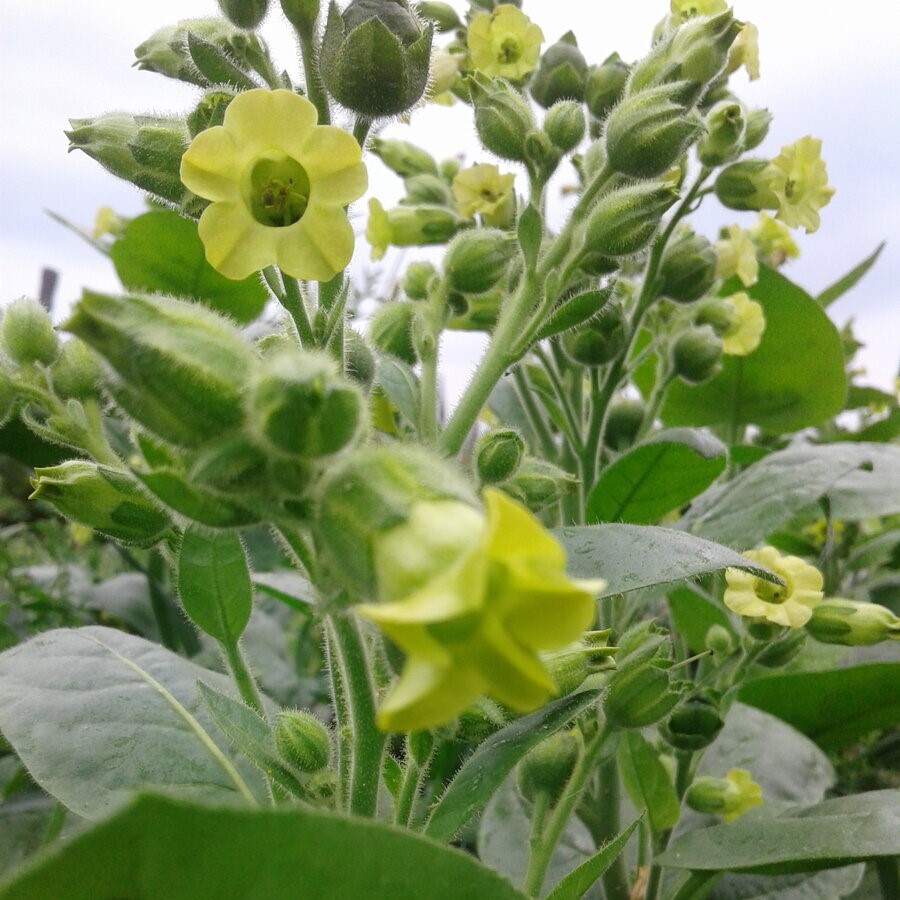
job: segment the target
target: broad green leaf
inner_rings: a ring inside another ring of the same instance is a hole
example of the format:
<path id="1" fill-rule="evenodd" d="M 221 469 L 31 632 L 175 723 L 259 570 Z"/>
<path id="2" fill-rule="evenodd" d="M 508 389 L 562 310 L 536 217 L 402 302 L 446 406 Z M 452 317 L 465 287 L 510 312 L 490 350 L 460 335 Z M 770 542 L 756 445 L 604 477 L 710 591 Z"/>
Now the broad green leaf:
<path id="1" fill-rule="evenodd" d="M 83 604 L 88 608 L 111 615 L 126 625 L 128 629 L 153 641 L 159 641 L 159 627 L 153 611 L 149 582 L 145 574 L 137 572 L 125 572 L 92 586 Z"/>
<path id="2" fill-rule="evenodd" d="M 680 804 L 673 784 L 655 749 L 638 731 L 627 731 L 621 735 L 617 751 L 617 758 L 622 779 L 631 800 L 637 810 L 646 810 L 652 830 L 659 832 L 673 827 L 679 818 Z"/>
<path id="3" fill-rule="evenodd" d="M 111 247 L 110 254 L 121 282 L 127 290 L 167 294 L 184 298 L 195 298 L 216 311 L 226 314 L 241 323 L 251 322 L 259 315 L 268 298 L 268 293 L 256 275 L 237 281 L 225 278 L 206 261 L 204 249 L 197 231 L 197 223 L 169 210 L 155 210 L 136 217 L 129 222 L 123 234 Z"/>
<path id="4" fill-rule="evenodd" d="M 589 859 L 567 874 L 547 895 L 545 900 L 580 900 L 588 889 L 598 880 L 621 853 L 641 819 L 633 822 Z"/>
<path id="5" fill-rule="evenodd" d="M 759 281 L 748 289 L 737 283 L 725 285 L 725 290 L 744 290 L 763 307 L 767 325 L 759 347 L 748 356 L 724 356 L 721 372 L 707 382 L 693 386 L 677 380 L 669 387 L 660 417 L 668 425 L 756 424 L 778 432 L 793 431 L 819 424 L 840 412 L 843 407 L 846 390 L 843 349 L 837 329 L 819 304 L 803 290 L 776 272 L 760 265 Z M 652 372 L 641 372 L 637 378 L 639 387 L 645 392 L 652 378 Z"/>
<path id="6" fill-rule="evenodd" d="M 881 662 L 819 672 L 780 673 L 750 681 L 742 686 L 739 695 L 742 702 L 763 710 L 785 721 L 826 749 L 836 749 L 874 730 L 897 725 L 900 721 L 900 662 Z"/>
<path id="7" fill-rule="evenodd" d="M 839 478 L 828 492 L 832 516 L 839 519 L 851 520 L 890 515 L 900 512 L 900 446 L 871 443 L 857 443 L 861 459 L 860 465 Z"/>
<path id="8" fill-rule="evenodd" d="M 706 649 L 705 642 L 706 634 L 713 625 L 719 625 L 732 632 L 732 627 L 728 616 L 720 606 L 697 593 L 689 587 L 679 587 L 669 593 L 667 599 L 674 631 L 686 640 L 692 652 L 699 653 Z"/>
<path id="9" fill-rule="evenodd" d="M 28 793 L 23 797 L 15 797 L 0 804 L 0 873 L 10 871 L 36 852 L 44 845 L 55 812 L 58 808 L 57 803 L 44 795 L 36 795 Z"/>
<path id="10" fill-rule="evenodd" d="M 234 645 L 246 626 L 252 610 L 252 584 L 244 550 L 238 535 L 232 532 L 214 533 L 192 526 L 185 531 L 178 557 L 178 592 L 185 610 L 193 622 L 206 633 L 225 644 Z"/>
<path id="11" fill-rule="evenodd" d="M 310 607 L 317 602 L 315 589 L 311 583 L 297 572 L 290 570 L 281 570 L 272 572 L 253 572 L 252 579 L 255 587 L 260 591 L 274 598 L 299 611 L 308 612 Z"/>
<path id="12" fill-rule="evenodd" d="M 420 397 L 420 387 L 417 377 L 409 366 L 398 360 L 385 355 L 378 358 L 376 365 L 376 382 L 382 389 L 390 401 L 394 404 L 406 421 L 413 425 L 417 424 L 419 419 Z"/>
<path id="13" fill-rule="evenodd" d="M 437 803 L 425 828 L 425 834 L 442 841 L 450 841 L 468 821 L 481 810 L 515 765 L 529 750 L 554 733 L 567 725 L 570 721 L 597 701 L 600 691 L 591 690 L 574 694 L 550 703 L 535 712 L 515 720 L 483 742 L 465 762 Z"/>
<path id="14" fill-rule="evenodd" d="M 78 815 L 94 820 L 106 814 L 136 790 L 145 788 L 176 789 L 188 798 L 240 797 L 251 803 L 262 788 L 252 769 L 235 766 L 226 743 L 211 736 L 215 728 L 201 703 L 195 684 L 202 679 L 225 693 L 231 689 L 229 680 L 202 668 L 149 641 L 106 627 L 50 630 L 0 654 L 0 729 L 40 786 Z"/>
<path id="15" fill-rule="evenodd" d="M 825 308 L 838 299 L 858 283 L 875 263 L 885 246 L 883 241 L 869 256 L 847 273 L 819 294 L 816 299 L 821 306 Z"/>
<path id="16" fill-rule="evenodd" d="M 638 524 L 651 524 L 670 511 L 679 507 L 706 489 L 724 470 L 727 461 L 725 445 L 709 433 L 701 430 L 684 428 L 663 431 L 646 442 L 627 451 L 604 470 L 587 498 L 587 522 L 626 522 Z"/>
<path id="17" fill-rule="evenodd" d="M 900 790 L 881 790 L 827 800 L 812 806 L 791 807 L 768 817 L 742 818 L 730 823 L 696 830 L 680 838 L 656 860 L 663 866 L 696 870 L 722 870 L 768 874 L 775 874 L 831 868 L 859 861 L 900 855 Z"/>
<path id="18" fill-rule="evenodd" d="M 382 823 L 296 808 L 258 809 L 195 806 L 181 799 L 142 795 L 109 819 L 42 856 L 0 889 L 0 900 L 119 900 L 139 897 L 143 900 L 345 900 L 396 900 L 419 897 L 440 900 L 525 900 L 506 880 L 465 853 Z"/>
<path id="19" fill-rule="evenodd" d="M 13 418 L 0 427 L 0 455 L 8 455 L 29 468 L 54 466 L 71 457 L 71 451 L 43 439 L 27 428 L 20 418 Z"/>
<path id="20" fill-rule="evenodd" d="M 858 864 L 811 873 L 803 873 L 780 875 L 725 874 L 716 884 L 709 896 L 709 900 L 820 900 L 825 897 L 834 900 L 849 896 L 859 884 L 864 872 L 864 865 Z M 879 891 L 872 900 L 883 900 Z"/>
<path id="21" fill-rule="evenodd" d="M 603 597 L 708 574 L 730 567 L 741 568 L 767 580 L 774 580 L 772 573 L 731 549 L 680 531 L 662 527 L 619 524 L 602 524 L 555 529 L 555 533 L 567 551 L 567 569 L 572 576 L 583 578 L 603 577 L 608 582 L 599 596 Z"/>

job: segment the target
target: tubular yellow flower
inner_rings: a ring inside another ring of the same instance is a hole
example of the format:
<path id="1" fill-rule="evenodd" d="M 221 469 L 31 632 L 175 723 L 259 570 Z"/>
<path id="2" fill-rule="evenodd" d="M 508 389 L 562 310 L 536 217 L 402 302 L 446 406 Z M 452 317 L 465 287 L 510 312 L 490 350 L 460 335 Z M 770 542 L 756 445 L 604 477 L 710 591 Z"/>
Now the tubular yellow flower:
<path id="1" fill-rule="evenodd" d="M 733 821 L 751 808 L 762 804 L 763 800 L 762 790 L 747 770 L 735 768 L 729 771 L 723 779 L 707 776 L 696 778 L 689 788 L 685 799 L 688 805 L 697 811 L 720 816 L 727 822 Z"/>
<path id="2" fill-rule="evenodd" d="M 819 210 L 829 202 L 835 190 L 828 182 L 826 167 L 821 157 L 821 140 L 806 135 L 792 144 L 782 147 L 781 153 L 771 161 L 769 187 L 778 199 L 779 205 L 776 217 L 791 228 L 803 226 L 808 234 L 818 230 L 820 222 Z"/>
<path id="3" fill-rule="evenodd" d="M 796 556 L 782 556 L 775 547 L 767 546 L 755 551 L 746 551 L 743 555 L 756 562 L 762 564 L 781 577 L 785 583 L 783 587 L 759 578 L 745 571 L 731 568 L 726 569 L 727 587 L 724 594 L 724 604 L 742 617 L 762 617 L 773 623 L 791 628 L 800 628 L 808 622 L 812 614 L 812 609 L 823 600 L 823 579 L 818 570 Z"/>
<path id="4" fill-rule="evenodd" d="M 760 213 L 757 223 L 750 228 L 748 233 L 756 248 L 760 260 L 771 267 L 776 268 L 781 265 L 789 258 L 796 258 L 799 254 L 799 247 L 793 239 L 788 228 L 783 223 L 764 213 Z"/>
<path id="5" fill-rule="evenodd" d="M 756 26 L 748 22 L 743 24 L 739 33 L 731 46 L 725 70 L 726 74 L 731 74 L 741 67 L 745 67 L 750 80 L 757 80 L 760 76 L 759 50 L 758 41 L 759 32 Z"/>
<path id="6" fill-rule="evenodd" d="M 717 264 L 716 269 L 717 277 L 725 279 L 729 278 L 736 274 L 744 286 L 749 286 L 755 283 L 758 278 L 759 267 L 756 255 L 756 249 L 748 233 L 738 225 L 734 224 L 724 230 L 726 237 L 716 243 Z"/>
<path id="7" fill-rule="evenodd" d="M 499 4 L 491 13 L 481 12 L 473 17 L 468 27 L 467 42 L 473 68 L 477 69 L 490 76 L 501 77 L 515 81 L 520 80 L 536 67 L 544 37 L 542 30 L 513 4 Z"/>
<path id="8" fill-rule="evenodd" d="M 496 489 L 484 490 L 485 517 L 458 501 L 420 501 L 408 520 L 378 539 L 374 554 L 382 603 L 358 605 L 357 610 L 372 620 L 407 655 L 403 671 L 378 712 L 378 726 L 387 731 L 417 730 L 444 724 L 467 708 L 480 694 L 488 694 L 518 711 L 534 710 L 554 692 L 556 686 L 537 651 L 559 649 L 580 637 L 594 617 L 594 598 L 604 582 L 571 580 L 565 573 L 565 551 L 529 511 Z"/>
<path id="9" fill-rule="evenodd" d="M 327 281 L 346 266 L 352 254 L 355 237 L 343 208 L 366 192 L 367 176 L 359 145 L 350 134 L 337 127 L 317 125 L 317 111 L 312 103 L 288 90 L 255 89 L 239 94 L 227 107 L 223 124 L 200 132 L 183 155 L 180 178 L 192 192 L 213 202 L 201 215 L 199 231 L 209 263 L 228 278 L 241 279 L 273 263 L 293 277 Z"/>
<path id="10" fill-rule="evenodd" d="M 752 299 L 744 292 L 739 292 L 726 298 L 732 309 L 733 314 L 730 323 L 722 335 L 723 352 L 727 355 L 744 356 L 753 352 L 759 345 L 765 329 L 765 319 L 761 305 Z"/>
<path id="11" fill-rule="evenodd" d="M 515 198 L 513 191 L 515 177 L 512 173 L 501 175 L 497 166 L 489 164 L 476 164 L 459 172 L 453 179 L 452 190 L 460 215 L 467 217 L 480 212 L 486 225 L 497 226 L 508 224 L 514 212 Z"/>

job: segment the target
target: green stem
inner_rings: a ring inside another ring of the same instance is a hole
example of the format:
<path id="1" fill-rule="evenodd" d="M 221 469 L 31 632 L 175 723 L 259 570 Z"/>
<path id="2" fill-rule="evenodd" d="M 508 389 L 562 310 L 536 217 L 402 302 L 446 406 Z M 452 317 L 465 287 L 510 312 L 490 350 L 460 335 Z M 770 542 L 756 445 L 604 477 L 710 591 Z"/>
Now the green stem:
<path id="1" fill-rule="evenodd" d="M 569 395 L 553 361 L 548 356 L 541 347 L 537 345 L 534 349 L 534 354 L 540 361 L 547 375 L 563 415 L 568 432 L 565 436 L 576 455 L 581 451 L 583 439 L 582 432 L 582 424 L 571 403 Z"/>
<path id="2" fill-rule="evenodd" d="M 538 441 L 542 455 L 549 460 L 556 458 L 557 448 L 552 435 L 547 425 L 542 412 L 536 403 L 527 380 L 527 376 L 521 366 L 516 366 L 512 373 L 517 395 L 530 425 Z"/>
<path id="3" fill-rule="evenodd" d="M 314 35 L 312 31 L 308 33 L 297 29 L 298 40 L 300 44 L 306 91 L 310 100 L 316 107 L 318 111 L 318 124 L 323 125 L 330 124 L 330 110 L 328 98 L 322 86 L 318 68 L 318 61 L 314 46 Z"/>
<path id="4" fill-rule="evenodd" d="M 362 116 L 358 116 L 354 124 L 353 135 L 360 147 L 364 147 L 372 124 L 372 119 Z"/>
<path id="5" fill-rule="evenodd" d="M 252 710 L 265 719 L 266 715 L 255 680 L 248 666 L 237 640 L 233 641 L 222 641 L 221 645 L 225 654 L 228 666 L 237 687 L 242 700 Z"/>
<path id="6" fill-rule="evenodd" d="M 529 863 L 523 883 L 523 889 L 531 896 L 538 896 L 542 884 L 533 885 L 541 874 L 533 871 L 533 867 L 537 865 L 536 860 L 540 859 L 545 821 L 551 806 L 552 796 L 547 790 L 539 792 L 534 799 L 534 806 L 532 814 L 531 832 L 529 845 L 530 849 Z"/>
<path id="7" fill-rule="evenodd" d="M 715 881 L 719 879 L 724 872 L 718 871 L 692 871 L 679 885 L 671 896 L 670 900 L 702 900 L 707 896 Z"/>
<path id="8" fill-rule="evenodd" d="M 599 769 L 600 792 L 599 797 L 599 813 L 596 834 L 602 843 L 609 841 L 620 832 L 620 795 L 619 774 L 615 759 L 605 760 Z M 602 879 L 607 900 L 627 900 L 630 894 L 630 887 L 623 856 L 621 853 L 603 874 Z"/>
<path id="9" fill-rule="evenodd" d="M 427 443 L 432 443 L 437 439 L 438 423 L 438 406 L 437 373 L 441 332 L 448 288 L 447 282 L 440 280 L 429 293 L 420 319 L 421 329 L 421 337 L 416 342 L 421 365 L 420 388 L 421 405 L 420 410 L 419 435 Z"/>
<path id="10" fill-rule="evenodd" d="M 305 301 L 299 282 L 291 276 L 283 273 L 284 296 L 281 302 L 293 320 L 302 346 L 310 348 L 315 346 L 314 332 L 307 311 Z"/>

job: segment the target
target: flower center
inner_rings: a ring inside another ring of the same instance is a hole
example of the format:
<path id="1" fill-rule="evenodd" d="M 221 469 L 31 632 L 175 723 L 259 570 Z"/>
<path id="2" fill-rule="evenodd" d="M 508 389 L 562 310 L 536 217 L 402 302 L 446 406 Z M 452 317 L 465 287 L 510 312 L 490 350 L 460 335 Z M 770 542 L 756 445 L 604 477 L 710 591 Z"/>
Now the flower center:
<path id="1" fill-rule="evenodd" d="M 310 190 L 310 182 L 307 172 L 301 164 L 287 155 L 274 153 L 254 160 L 248 168 L 244 196 L 254 219 L 262 225 L 273 227 L 284 227 L 292 225 L 301 219 L 307 208 Z"/>
<path id="2" fill-rule="evenodd" d="M 510 64 L 518 61 L 522 52 L 522 44 L 519 38 L 513 33 L 506 33 L 495 38 L 493 44 L 493 50 L 495 58 L 500 64 Z"/>
<path id="3" fill-rule="evenodd" d="M 785 602 L 791 594 L 790 584 L 783 586 L 761 579 L 755 579 L 754 592 L 758 598 L 767 603 L 779 605 Z"/>

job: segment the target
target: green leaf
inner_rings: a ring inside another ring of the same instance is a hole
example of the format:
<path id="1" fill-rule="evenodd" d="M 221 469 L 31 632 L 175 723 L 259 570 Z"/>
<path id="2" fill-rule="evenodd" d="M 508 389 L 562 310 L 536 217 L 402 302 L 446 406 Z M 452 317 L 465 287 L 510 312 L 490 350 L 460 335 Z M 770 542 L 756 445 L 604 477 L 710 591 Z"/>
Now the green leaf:
<path id="1" fill-rule="evenodd" d="M 860 882 L 865 868 L 861 863 L 856 865 L 824 870 L 814 873 L 801 873 L 782 875 L 727 874 L 718 881 L 709 896 L 709 900 L 816 900 L 820 898 L 848 898 Z M 871 900 L 884 900 L 879 892 Z"/>
<path id="2" fill-rule="evenodd" d="M 726 446 L 709 433 L 701 430 L 684 428 L 662 431 L 646 442 L 627 451 L 604 470 L 588 497 L 586 510 L 588 522 L 616 521 L 650 525 L 670 511 L 679 507 L 702 492 L 724 471 L 726 463 Z"/>
<path id="3" fill-rule="evenodd" d="M 564 727 L 576 716 L 590 707 L 598 699 L 600 692 L 592 690 L 574 694 L 548 704 L 539 710 L 515 720 L 483 742 L 465 762 L 437 803 L 425 828 L 425 834 L 442 841 L 450 841 L 468 821 L 481 810 L 515 765 L 529 750 L 554 733 Z"/>
<path id="4" fill-rule="evenodd" d="M 773 431 L 788 432 L 819 424 L 840 412 L 843 407 L 846 390 L 843 350 L 838 332 L 820 305 L 803 290 L 776 272 L 760 265 L 759 281 L 745 291 L 763 307 L 767 325 L 759 347 L 748 356 L 724 356 L 722 370 L 708 382 L 694 386 L 676 380 L 669 388 L 661 415 L 666 425 L 756 424 Z M 652 370 L 645 370 L 635 379 L 643 392 L 652 380 Z M 739 282 L 724 288 L 743 289 Z"/>
<path id="5" fill-rule="evenodd" d="M 317 601 L 315 589 L 308 580 L 293 570 L 281 570 L 273 572 L 255 572 L 251 575 L 256 589 L 301 612 L 308 613 L 310 606 L 315 605 Z"/>
<path id="6" fill-rule="evenodd" d="M 268 298 L 268 292 L 256 276 L 237 281 L 225 278 L 206 261 L 204 249 L 197 231 L 197 223 L 169 210 L 155 210 L 132 219 L 109 250 L 120 281 L 127 290 L 168 294 L 178 297 L 194 298 L 216 311 L 227 314 L 241 323 L 251 322 L 260 314 Z"/>
<path id="7" fill-rule="evenodd" d="M 617 758 L 622 779 L 631 800 L 637 810 L 646 810 L 652 830 L 658 832 L 671 828 L 679 820 L 680 804 L 673 784 L 655 749 L 639 732 L 633 730 L 622 733 L 617 750 Z"/>
<path id="8" fill-rule="evenodd" d="M 713 625 L 720 625 L 732 633 L 733 630 L 728 616 L 720 606 L 697 593 L 689 587 L 680 587 L 670 592 L 667 597 L 669 609 L 674 631 L 686 640 L 693 653 L 700 653 L 706 649 L 705 642 L 706 634 Z"/>
<path id="9" fill-rule="evenodd" d="M 607 583 L 600 596 L 604 597 L 709 574 L 730 567 L 740 568 L 766 580 L 775 580 L 772 573 L 731 549 L 680 531 L 662 527 L 619 524 L 601 524 L 554 529 L 554 533 L 566 549 L 568 573 L 579 578 L 604 578 Z"/>
<path id="10" fill-rule="evenodd" d="M 895 725 L 900 721 L 900 662 L 883 662 L 821 672 L 781 673 L 753 680 L 743 685 L 739 693 L 741 701 L 770 713 L 787 722 L 825 749 L 832 750 L 847 744 L 874 730 Z"/>
<path id="11" fill-rule="evenodd" d="M 51 630 L 0 654 L 0 729 L 39 785 L 76 814 L 93 820 L 104 815 L 140 788 L 176 789 L 188 798 L 241 797 L 251 803 L 263 788 L 252 769 L 240 770 L 210 733 L 213 726 L 199 699 L 196 684 L 200 678 L 224 692 L 232 690 L 228 679 L 202 668 L 149 641 L 105 627 Z"/>
<path id="12" fill-rule="evenodd" d="M 416 426 L 419 420 L 420 398 L 420 388 L 418 379 L 410 367 L 397 359 L 384 355 L 377 359 L 375 381 L 382 389 L 387 397 L 397 408 L 406 421 Z"/>
<path id="13" fill-rule="evenodd" d="M 869 256 L 838 280 L 820 293 L 816 299 L 821 306 L 825 308 L 849 291 L 869 270 L 875 263 L 885 246 L 883 241 Z"/>
<path id="14" fill-rule="evenodd" d="M 192 525 L 185 531 L 178 557 L 178 592 L 185 610 L 193 622 L 206 633 L 224 644 L 234 645 L 247 625 L 252 609 L 252 587 L 248 565 L 242 544 L 237 534 L 230 532 L 212 533 Z"/>
<path id="15" fill-rule="evenodd" d="M 871 443 L 856 443 L 861 460 L 859 465 L 840 477 L 828 492 L 832 516 L 839 519 L 852 520 L 890 515 L 900 512 L 900 446 Z"/>
<path id="16" fill-rule="evenodd" d="M 628 826 L 618 835 L 600 849 L 596 854 L 566 875 L 546 896 L 545 900 L 580 900 L 588 889 L 602 876 L 623 850 L 633 832 L 640 822 L 639 818 Z"/>
<path id="17" fill-rule="evenodd" d="M 543 235 L 543 224 L 541 215 L 533 205 L 528 205 L 519 218 L 517 229 L 518 238 L 527 269 L 532 270 L 536 267 Z"/>
<path id="18" fill-rule="evenodd" d="M 372 900 L 424 897 L 434 900 L 525 900 L 508 882 L 469 855 L 381 823 L 295 808 L 257 809 L 194 806 L 181 799 L 141 796 L 108 820 L 49 852 L 0 889 L 0 900 L 115 900 L 137 897 L 147 900 L 252 900 L 346 900 L 351 897 Z"/>
<path id="19" fill-rule="evenodd" d="M 229 84 L 243 90 L 249 90 L 259 86 L 243 72 L 221 48 L 201 37 L 194 30 L 187 30 L 187 45 L 191 58 L 199 73 L 207 80 L 210 85 L 223 84 Z"/>
<path id="20" fill-rule="evenodd" d="M 681 838 L 655 860 L 662 866 L 695 870 L 719 870 L 775 874 L 831 868 L 865 860 L 900 855 L 900 790 L 883 790 L 826 800 L 813 806 L 793 807 L 769 817 L 750 820 L 745 817 L 730 823 L 694 831 Z"/>

